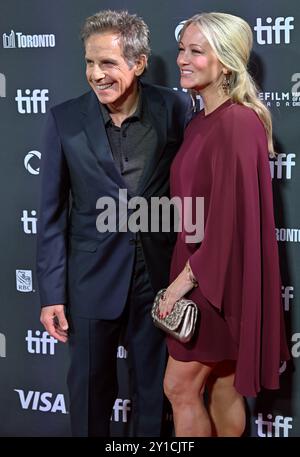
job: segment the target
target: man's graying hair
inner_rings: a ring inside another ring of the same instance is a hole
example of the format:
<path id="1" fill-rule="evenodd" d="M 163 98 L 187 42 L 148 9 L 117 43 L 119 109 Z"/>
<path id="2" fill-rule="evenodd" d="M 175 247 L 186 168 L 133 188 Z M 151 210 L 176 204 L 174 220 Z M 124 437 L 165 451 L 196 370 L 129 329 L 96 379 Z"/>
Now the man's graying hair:
<path id="1" fill-rule="evenodd" d="M 81 38 L 84 43 L 92 35 L 110 32 L 119 35 L 120 41 L 120 45 L 123 51 L 123 55 L 129 66 L 133 65 L 139 57 L 143 54 L 148 58 L 150 54 L 149 37 L 149 29 L 143 19 L 134 14 L 130 14 L 126 11 L 121 11 L 103 10 L 86 19 L 81 30 Z"/>

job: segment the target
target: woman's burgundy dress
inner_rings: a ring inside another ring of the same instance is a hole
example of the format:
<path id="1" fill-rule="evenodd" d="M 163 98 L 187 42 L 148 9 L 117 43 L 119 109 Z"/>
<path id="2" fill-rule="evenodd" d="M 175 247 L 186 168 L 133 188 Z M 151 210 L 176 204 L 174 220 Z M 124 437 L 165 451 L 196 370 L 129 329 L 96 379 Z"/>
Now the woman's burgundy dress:
<path id="1" fill-rule="evenodd" d="M 260 120 L 253 110 L 228 100 L 205 117 L 203 110 L 195 116 L 186 129 L 184 141 L 172 165 L 171 174 L 171 195 L 182 197 L 204 197 L 204 237 L 202 242 L 195 243 L 187 242 L 185 229 L 179 233 L 172 260 L 171 281 L 181 272 L 188 259 L 200 286 L 187 295 L 199 305 L 201 318 L 193 339 L 189 343 L 183 344 L 168 336 L 167 342 L 170 355 L 176 360 L 187 361 L 215 362 L 228 359 L 237 360 L 235 386 L 242 395 L 255 396 L 262 387 L 273 389 L 279 388 L 279 373 L 280 361 L 289 359 L 284 330 L 278 251 L 275 235 L 272 192 L 266 133 Z M 193 207 L 193 216 L 197 215 Z"/>

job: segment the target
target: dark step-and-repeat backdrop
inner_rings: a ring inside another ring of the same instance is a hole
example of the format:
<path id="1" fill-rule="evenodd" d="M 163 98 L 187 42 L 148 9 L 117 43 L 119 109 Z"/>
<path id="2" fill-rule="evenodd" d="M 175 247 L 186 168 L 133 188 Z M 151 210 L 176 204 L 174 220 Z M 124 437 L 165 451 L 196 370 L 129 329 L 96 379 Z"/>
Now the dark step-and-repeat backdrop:
<path id="1" fill-rule="evenodd" d="M 0 251 L 1 255 L 0 320 L 0 436 L 70 436 L 66 374 L 68 366 L 68 348 L 51 337 L 43 329 L 39 321 L 39 300 L 35 267 L 35 249 L 37 230 L 41 148 L 41 137 L 47 113 L 51 106 L 81 94 L 88 89 L 85 77 L 85 66 L 79 32 L 84 18 L 102 9 L 126 9 L 143 17 L 150 27 L 152 51 L 147 80 L 179 90 L 179 76 L 176 64 L 177 44 L 175 38 L 175 31 L 180 22 L 200 11 L 220 11 L 240 15 L 250 23 L 254 34 L 254 48 L 251 62 L 252 72 L 260 87 L 260 96 L 272 111 L 278 155 L 270 164 L 274 187 L 276 210 L 276 234 L 280 251 L 282 278 L 282 295 L 292 362 L 281 366 L 281 390 L 261 393 L 257 399 L 248 399 L 249 412 L 248 435 L 262 437 L 300 437 L 300 302 L 299 298 L 300 278 L 300 220 L 299 216 L 300 170 L 298 155 L 300 144 L 300 3 L 296 0 L 254 0 L 250 2 L 230 0 L 162 0 L 149 2 L 145 0 L 83 0 L 0 0 L 0 150 L 1 158 L 0 175 L 1 223 Z M 130 425 L 131 401 L 128 391 L 127 352 L 121 341 L 117 353 L 120 382 L 120 388 L 111 419 L 113 435 L 125 436 Z M 165 421 L 172 420 L 169 414 Z"/>

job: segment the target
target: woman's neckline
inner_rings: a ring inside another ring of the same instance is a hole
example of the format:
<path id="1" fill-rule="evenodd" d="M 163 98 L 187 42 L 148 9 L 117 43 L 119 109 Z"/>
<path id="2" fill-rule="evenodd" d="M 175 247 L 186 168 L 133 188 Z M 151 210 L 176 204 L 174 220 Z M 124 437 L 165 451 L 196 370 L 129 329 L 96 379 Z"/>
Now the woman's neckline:
<path id="1" fill-rule="evenodd" d="M 229 98 L 222 103 L 216 108 L 214 110 L 207 114 L 205 114 L 204 107 L 200 112 L 201 116 L 205 119 L 210 118 L 221 111 L 229 106 L 230 106 L 235 103 Z"/>

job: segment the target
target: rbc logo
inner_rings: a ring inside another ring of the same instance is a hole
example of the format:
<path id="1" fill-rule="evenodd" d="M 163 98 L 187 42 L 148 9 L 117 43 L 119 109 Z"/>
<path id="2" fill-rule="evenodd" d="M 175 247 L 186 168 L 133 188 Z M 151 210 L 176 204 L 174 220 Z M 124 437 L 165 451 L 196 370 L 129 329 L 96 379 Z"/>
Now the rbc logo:
<path id="1" fill-rule="evenodd" d="M 44 331 L 40 337 L 41 333 L 39 330 L 35 331 L 35 336 L 32 335 L 32 330 L 28 330 L 27 335 L 25 339 L 27 342 L 27 351 L 32 354 L 47 354 L 54 355 L 55 351 L 55 344 L 57 344 L 58 340 L 51 336 L 49 334 L 47 331 Z"/>
<path id="2" fill-rule="evenodd" d="M 67 414 L 65 405 L 64 394 L 58 394 L 54 397 L 51 392 L 46 392 L 42 393 L 37 391 L 30 391 L 26 394 L 24 390 L 18 389 L 13 390 L 18 393 L 22 409 L 26 409 L 37 410 L 44 412 L 50 412 L 54 413 L 59 412 L 63 414 Z"/>
<path id="3" fill-rule="evenodd" d="M 47 89 L 34 89 L 31 96 L 31 90 L 26 88 L 25 92 L 26 96 L 22 95 L 22 90 L 18 88 L 17 92 L 17 96 L 15 98 L 17 105 L 18 112 L 21 114 L 29 114 L 33 113 L 36 114 L 40 112 L 44 114 L 46 111 L 46 102 L 49 101 L 49 97 L 47 95 L 50 91 Z"/>
<path id="4" fill-rule="evenodd" d="M 18 291 L 23 292 L 30 292 L 33 290 L 32 287 L 32 271 L 30 270 L 16 270 L 16 287 Z"/>
<path id="5" fill-rule="evenodd" d="M 290 31 L 294 29 L 294 25 L 290 23 L 294 21 L 294 17 L 279 17 L 275 18 L 275 24 L 271 25 L 273 21 L 272 17 L 267 17 L 266 20 L 267 24 L 271 24 L 269 25 L 262 25 L 262 18 L 256 18 L 256 25 L 254 28 L 255 32 L 256 30 L 257 42 L 260 45 L 269 44 L 273 44 L 273 37 L 275 44 L 281 44 L 282 31 L 284 35 L 284 43 L 289 45 L 290 41 Z"/>
<path id="6" fill-rule="evenodd" d="M 275 416 L 274 422 L 272 419 L 274 417 L 270 414 L 266 415 L 269 420 L 263 420 L 263 414 L 258 412 L 258 419 L 254 421 L 257 425 L 257 433 L 259 437 L 289 437 L 289 429 L 293 429 L 291 423 L 293 420 L 293 417 Z"/>

